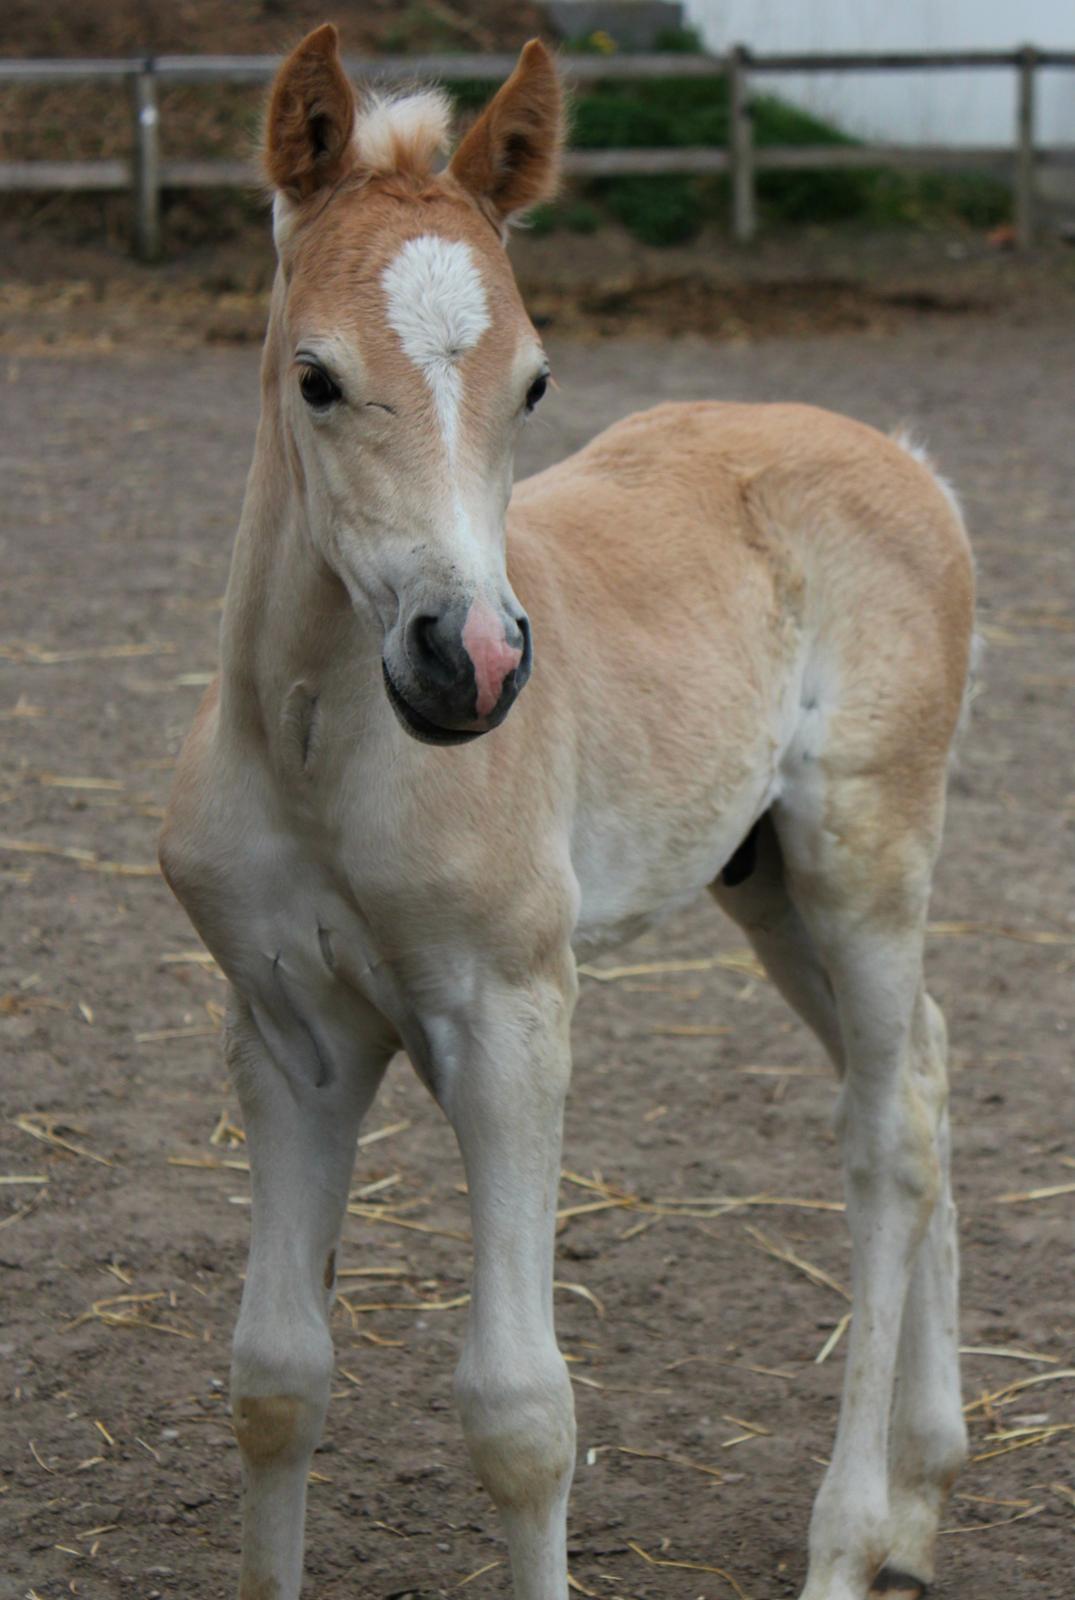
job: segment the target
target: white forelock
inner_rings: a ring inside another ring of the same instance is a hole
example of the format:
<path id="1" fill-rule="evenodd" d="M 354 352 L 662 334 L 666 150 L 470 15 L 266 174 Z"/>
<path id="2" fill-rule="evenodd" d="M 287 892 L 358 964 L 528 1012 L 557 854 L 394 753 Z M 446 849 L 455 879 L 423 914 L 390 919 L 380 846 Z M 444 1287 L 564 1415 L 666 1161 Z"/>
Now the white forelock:
<path id="1" fill-rule="evenodd" d="M 369 94 L 355 118 L 354 143 L 361 165 L 372 172 L 390 174 L 402 169 L 427 171 L 447 143 L 452 116 L 451 104 L 446 94 L 437 89 L 425 89 L 397 97 L 377 92 Z"/>

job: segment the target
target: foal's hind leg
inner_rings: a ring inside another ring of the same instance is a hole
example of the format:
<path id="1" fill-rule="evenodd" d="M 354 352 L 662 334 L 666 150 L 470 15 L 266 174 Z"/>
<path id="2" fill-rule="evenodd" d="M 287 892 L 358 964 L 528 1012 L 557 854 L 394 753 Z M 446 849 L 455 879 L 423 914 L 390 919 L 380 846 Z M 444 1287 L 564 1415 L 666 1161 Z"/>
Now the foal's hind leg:
<path id="1" fill-rule="evenodd" d="M 744 929 L 779 989 L 819 1036 L 844 1078 L 840 1114 L 854 1261 L 855 1313 L 837 1444 L 812 1522 L 808 1600 L 860 1600 L 883 1562 L 888 1590 L 921 1588 L 931 1572 L 931 1548 L 941 1504 L 963 1452 L 955 1328 L 956 1277 L 952 1214 L 947 1184 L 943 1021 L 921 986 L 921 943 L 933 844 L 910 837 L 895 849 L 855 851 L 855 825 L 828 835 L 789 809 L 777 817 L 791 862 L 786 863 L 772 820 L 762 819 L 755 872 L 740 886 L 713 885 L 720 904 Z M 890 1405 L 898 1346 L 901 1383 L 888 1446 Z"/>
<path id="2" fill-rule="evenodd" d="M 943 802 L 937 775 L 921 774 L 914 812 L 908 816 L 905 768 L 890 789 L 881 778 L 829 777 L 825 792 L 790 796 L 775 817 L 791 893 L 831 979 L 846 1061 L 837 1119 L 843 1150 L 846 1202 L 852 1241 L 853 1309 L 841 1410 L 833 1453 L 811 1520 L 809 1571 L 803 1600 L 860 1600 L 889 1555 L 893 1535 L 888 1478 L 889 1424 L 901 1329 L 915 1259 L 942 1193 L 935 1084 L 929 1068 L 930 1006 L 922 984 L 922 952 L 928 895 Z"/>
<path id="3" fill-rule="evenodd" d="M 962 1413 L 958 1345 L 958 1252 L 955 1209 L 950 1188 L 950 1144 L 947 1105 L 946 1030 L 940 1009 L 928 996 L 916 1017 L 913 1062 L 921 1096 L 933 1116 L 941 1182 L 940 1193 L 916 1259 L 903 1318 L 899 1350 L 897 1391 L 890 1432 L 891 1541 L 884 1579 L 893 1600 L 904 1590 L 913 1596 L 932 1580 L 935 1534 L 951 1486 L 966 1456 L 966 1427 Z"/>

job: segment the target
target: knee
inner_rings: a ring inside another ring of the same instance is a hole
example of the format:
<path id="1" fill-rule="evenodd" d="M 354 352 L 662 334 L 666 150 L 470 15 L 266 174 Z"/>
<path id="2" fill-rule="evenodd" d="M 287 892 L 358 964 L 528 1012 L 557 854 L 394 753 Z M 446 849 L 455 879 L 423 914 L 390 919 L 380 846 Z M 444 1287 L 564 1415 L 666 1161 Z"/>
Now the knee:
<path id="1" fill-rule="evenodd" d="M 483 1370 L 465 1356 L 456 1375 L 455 1391 L 469 1452 L 481 1482 L 501 1510 L 521 1510 L 546 1506 L 551 1498 L 566 1490 L 575 1463 L 575 1420 L 570 1384 L 562 1357 L 555 1349 L 551 1354 L 515 1364 L 514 1369 Z"/>
<path id="2" fill-rule="evenodd" d="M 319 1439 L 324 1413 L 324 1406 L 313 1404 L 299 1396 L 288 1394 L 257 1395 L 232 1393 L 232 1423 L 235 1436 L 245 1463 L 252 1469 L 289 1466 L 305 1460 L 313 1452 Z"/>
<path id="3" fill-rule="evenodd" d="M 331 1341 L 326 1327 L 312 1324 L 286 1330 L 278 1326 L 270 1332 L 264 1323 L 240 1320 L 233 1345 L 231 1381 L 232 1424 L 244 1458 L 251 1467 L 282 1465 L 310 1454 L 318 1441 L 326 1409 L 334 1362 Z"/>

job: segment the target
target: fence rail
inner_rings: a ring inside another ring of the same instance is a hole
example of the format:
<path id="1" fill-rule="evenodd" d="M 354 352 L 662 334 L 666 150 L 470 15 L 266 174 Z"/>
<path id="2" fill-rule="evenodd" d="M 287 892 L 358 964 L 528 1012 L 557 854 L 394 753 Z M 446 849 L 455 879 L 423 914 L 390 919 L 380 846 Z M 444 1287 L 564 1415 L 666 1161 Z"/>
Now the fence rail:
<path id="1" fill-rule="evenodd" d="M 1035 137 L 1037 72 L 1044 68 L 1075 69 L 1075 51 L 1049 51 L 1026 45 L 1015 51 L 909 52 L 756 55 L 738 45 L 723 56 L 680 53 L 562 57 L 560 65 L 569 83 L 724 76 L 728 82 L 730 111 L 727 147 L 680 147 L 570 150 L 565 160 L 568 174 L 591 176 L 686 173 L 731 175 L 731 223 L 736 240 L 750 241 L 757 230 L 756 175 L 758 171 L 793 171 L 891 166 L 908 169 L 990 168 L 1010 171 L 1015 199 L 1016 239 L 1021 249 L 1031 246 L 1035 229 L 1035 174 L 1042 165 L 1075 164 L 1075 146 L 1041 147 Z M 757 146 L 754 140 L 752 94 L 757 77 L 787 73 L 936 70 L 1013 70 L 1017 83 L 1017 110 L 1011 145 L 992 147 L 914 146 L 896 144 L 789 146 Z M 6 86 L 123 82 L 129 87 L 132 109 L 132 155 L 130 159 L 0 162 L 0 191 L 131 191 L 134 204 L 134 237 L 137 253 L 147 260 L 159 256 L 161 196 L 166 189 L 251 186 L 260 180 L 254 164 L 237 160 L 162 160 L 160 152 L 160 91 L 174 86 L 268 84 L 280 62 L 271 56 L 160 56 L 77 60 L 0 60 L 0 94 Z M 344 60 L 355 80 L 380 83 L 503 79 L 516 65 L 513 55 L 459 54 Z"/>

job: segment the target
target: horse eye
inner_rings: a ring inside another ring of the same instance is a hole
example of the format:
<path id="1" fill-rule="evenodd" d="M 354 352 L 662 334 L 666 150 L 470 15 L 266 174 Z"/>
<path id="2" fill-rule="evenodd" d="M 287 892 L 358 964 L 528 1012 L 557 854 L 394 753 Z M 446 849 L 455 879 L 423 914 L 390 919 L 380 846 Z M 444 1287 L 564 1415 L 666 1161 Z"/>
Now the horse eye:
<path id="1" fill-rule="evenodd" d="M 534 380 L 527 392 L 525 406 L 527 413 L 532 412 L 546 393 L 549 375 L 543 372 Z"/>
<path id="2" fill-rule="evenodd" d="M 326 409 L 341 398 L 341 391 L 339 387 L 322 368 L 308 365 L 302 368 L 299 381 L 300 391 L 304 400 L 311 408 L 319 410 Z"/>

